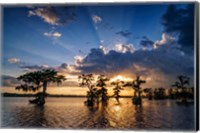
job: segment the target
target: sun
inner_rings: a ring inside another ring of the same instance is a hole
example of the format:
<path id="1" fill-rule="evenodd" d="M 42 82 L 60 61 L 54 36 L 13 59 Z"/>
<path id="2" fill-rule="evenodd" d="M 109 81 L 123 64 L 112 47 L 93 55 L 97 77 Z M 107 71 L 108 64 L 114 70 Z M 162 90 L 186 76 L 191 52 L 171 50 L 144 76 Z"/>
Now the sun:
<path id="1" fill-rule="evenodd" d="M 119 80 L 122 81 L 132 81 L 134 79 L 120 75 L 116 75 L 118 76 L 111 78 L 110 82 L 111 80 L 111 82 Z"/>

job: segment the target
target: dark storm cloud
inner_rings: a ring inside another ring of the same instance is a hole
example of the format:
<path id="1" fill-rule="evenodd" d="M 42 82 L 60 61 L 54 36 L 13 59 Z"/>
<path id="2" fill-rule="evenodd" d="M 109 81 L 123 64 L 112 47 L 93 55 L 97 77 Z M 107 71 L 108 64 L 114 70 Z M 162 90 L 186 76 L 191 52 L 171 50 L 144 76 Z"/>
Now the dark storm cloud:
<path id="1" fill-rule="evenodd" d="M 91 49 L 90 53 L 83 59 L 82 63 L 77 69 L 81 70 L 82 73 L 110 74 L 117 75 L 115 74 L 125 73 L 129 75 L 136 75 L 134 74 L 145 76 L 153 75 L 155 74 L 151 71 L 154 70 L 163 74 L 175 77 L 180 74 L 184 74 L 192 76 L 193 74 L 193 58 L 189 56 L 184 54 L 185 53 L 176 47 L 166 44 L 167 45 L 162 45 L 155 49 L 151 50 L 138 50 L 132 53 L 131 52 L 127 52 L 123 53 L 112 50 L 111 49 L 108 53 L 104 53 L 102 49 L 97 48 L 95 49 Z"/>
<path id="2" fill-rule="evenodd" d="M 174 5 L 170 5 L 162 17 L 162 23 L 164 27 L 165 32 L 172 34 L 178 34 L 178 43 L 183 46 L 182 48 L 186 51 L 193 50 L 194 46 L 194 4 L 189 4 L 184 8 L 178 8 Z"/>
<path id="3" fill-rule="evenodd" d="M 20 84 L 20 82 L 14 77 L 6 75 L 2 75 L 2 86 L 12 87 Z"/>
<path id="4" fill-rule="evenodd" d="M 153 41 L 148 38 L 149 37 L 143 36 L 141 42 L 140 40 L 140 45 L 144 47 L 147 47 L 151 46 L 151 48 L 154 43 L 154 41 Z"/>
<path id="5" fill-rule="evenodd" d="M 29 14 L 27 15 L 32 16 L 36 16 L 40 17 L 44 21 L 52 25 L 63 25 L 76 20 L 76 16 L 75 7 L 71 6 L 62 6 L 56 7 L 57 6 L 53 7 L 38 7 L 37 9 L 37 7 L 31 10 L 29 10 Z"/>
<path id="6" fill-rule="evenodd" d="M 120 35 L 126 38 L 130 36 L 132 33 L 127 30 L 123 31 L 116 32 L 116 34 Z"/>

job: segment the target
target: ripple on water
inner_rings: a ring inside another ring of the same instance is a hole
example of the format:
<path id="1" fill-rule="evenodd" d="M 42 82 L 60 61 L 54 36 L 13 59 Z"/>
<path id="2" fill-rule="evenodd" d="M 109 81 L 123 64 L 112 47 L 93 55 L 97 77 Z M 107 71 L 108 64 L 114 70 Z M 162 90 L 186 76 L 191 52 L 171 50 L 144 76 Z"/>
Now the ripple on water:
<path id="1" fill-rule="evenodd" d="M 194 129 L 194 105 L 184 106 L 180 106 L 175 103 L 175 101 L 169 100 L 154 101 L 154 100 L 151 101 L 144 99 L 141 107 L 133 105 L 130 98 L 120 98 L 120 104 L 116 104 L 116 102 L 113 98 L 109 99 L 108 106 L 99 106 L 95 108 L 89 108 L 84 105 L 85 98 L 48 98 L 46 103 L 44 107 L 38 107 L 27 103 L 28 98 L 2 98 L 2 127 L 34 128 L 38 127 L 43 128 L 56 128 L 79 129 L 136 129 L 140 130 L 145 129 L 158 129 L 156 130 L 167 129 L 169 130 L 174 129 L 190 129 L 190 130 Z"/>

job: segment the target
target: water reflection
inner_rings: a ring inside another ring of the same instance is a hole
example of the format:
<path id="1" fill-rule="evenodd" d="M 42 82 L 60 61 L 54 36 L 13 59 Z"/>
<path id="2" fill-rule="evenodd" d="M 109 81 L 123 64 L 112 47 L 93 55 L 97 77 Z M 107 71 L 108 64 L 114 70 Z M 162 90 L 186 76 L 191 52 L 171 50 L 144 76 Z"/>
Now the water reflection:
<path id="1" fill-rule="evenodd" d="M 34 106 L 33 109 L 33 116 L 35 116 L 34 120 L 32 124 L 33 127 L 41 127 L 41 126 L 45 127 L 46 126 L 45 123 L 47 123 L 46 116 L 45 118 L 46 109 L 45 111 L 45 106 L 42 107 L 42 106 L 37 107 L 39 106 Z"/>
<path id="2" fill-rule="evenodd" d="M 2 126 L 5 127 L 37 128 L 35 127 L 48 128 L 87 129 L 136 129 L 140 130 L 145 129 L 155 129 L 159 130 L 164 129 L 178 129 L 194 129 L 194 105 L 192 104 L 185 106 L 180 106 L 175 103 L 176 102 L 171 100 L 153 101 L 143 100 L 142 106 L 137 106 L 133 105 L 131 99 L 127 98 L 120 98 L 120 104 L 116 104 L 115 100 L 111 98 L 107 104 L 103 104 L 99 103 L 99 105 L 94 107 L 88 107 L 83 104 L 84 98 L 51 98 L 47 99 L 47 103 L 44 107 L 40 107 L 28 104 L 26 98 L 4 98 L 2 103 L 2 108 L 3 112 L 2 117 Z"/>
<path id="3" fill-rule="evenodd" d="M 141 129 L 144 128 L 144 122 L 145 124 L 144 120 L 143 116 L 144 117 L 142 106 L 135 106 L 135 112 L 134 116 L 135 118 L 135 122 L 136 124 L 135 125 L 136 127 Z"/>

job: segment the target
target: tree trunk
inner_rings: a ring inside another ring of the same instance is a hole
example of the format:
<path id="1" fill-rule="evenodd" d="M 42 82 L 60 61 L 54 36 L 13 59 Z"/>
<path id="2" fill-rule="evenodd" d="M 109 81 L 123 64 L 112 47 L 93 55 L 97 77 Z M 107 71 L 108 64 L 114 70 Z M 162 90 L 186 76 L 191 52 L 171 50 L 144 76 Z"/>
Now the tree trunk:
<path id="1" fill-rule="evenodd" d="M 39 105 L 44 105 L 45 103 L 45 98 L 47 86 L 47 82 L 45 80 L 43 83 L 43 90 L 42 95 L 40 99 Z"/>
<path id="2" fill-rule="evenodd" d="M 138 97 L 141 98 L 141 92 L 139 88 L 138 91 Z"/>
<path id="3" fill-rule="evenodd" d="M 134 97 L 136 97 L 136 93 L 137 93 L 136 89 L 134 89 Z"/>
<path id="4" fill-rule="evenodd" d="M 47 83 L 46 80 L 43 84 L 43 95 L 45 95 L 47 87 Z"/>

